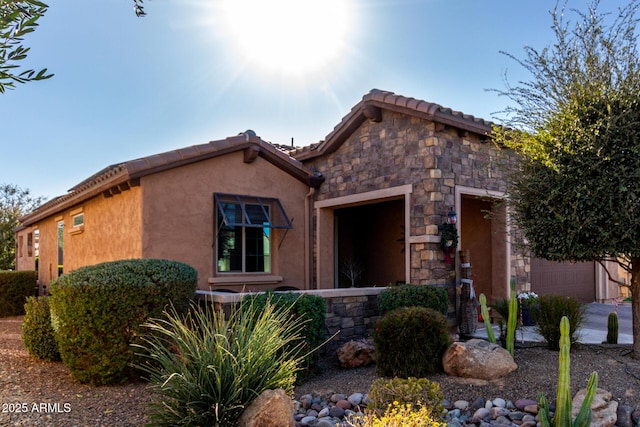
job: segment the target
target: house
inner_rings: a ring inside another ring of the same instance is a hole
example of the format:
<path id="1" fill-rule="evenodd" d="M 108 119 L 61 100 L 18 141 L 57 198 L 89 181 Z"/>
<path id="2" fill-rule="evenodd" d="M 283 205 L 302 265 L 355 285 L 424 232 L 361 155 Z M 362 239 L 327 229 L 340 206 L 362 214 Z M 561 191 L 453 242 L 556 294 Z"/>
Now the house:
<path id="1" fill-rule="evenodd" d="M 491 123 L 432 103 L 373 89 L 359 101 L 323 141 L 303 148 L 285 149 L 266 142 L 250 131 L 225 139 L 109 166 L 21 219 L 18 241 L 30 241 L 37 232 L 39 247 L 39 281 L 44 285 L 61 273 L 89 264 L 123 258 L 160 257 L 186 262 L 199 270 L 199 290 L 326 289 L 355 286 L 385 286 L 398 283 L 454 285 L 461 281 L 460 261 L 450 263 L 440 244 L 442 226 L 453 209 L 457 214 L 458 249 L 469 255 L 475 291 L 494 299 L 508 296 L 510 278 L 516 278 L 518 289 L 549 289 L 590 301 L 605 301 L 617 296 L 617 289 L 609 284 L 603 271 L 592 263 L 580 266 L 532 260 L 513 243 L 518 231 L 509 228 L 503 165 L 514 155 L 490 142 Z M 19 249 L 18 269 L 34 268 L 34 257 Z"/>

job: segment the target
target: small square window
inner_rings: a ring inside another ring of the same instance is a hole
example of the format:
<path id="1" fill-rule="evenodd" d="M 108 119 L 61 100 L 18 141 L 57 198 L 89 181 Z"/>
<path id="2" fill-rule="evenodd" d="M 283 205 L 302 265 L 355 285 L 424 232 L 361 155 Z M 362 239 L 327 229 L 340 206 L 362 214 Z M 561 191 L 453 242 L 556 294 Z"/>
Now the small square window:
<path id="1" fill-rule="evenodd" d="M 73 216 L 73 225 L 72 225 L 74 228 L 77 227 L 84 225 L 84 214 L 82 213 L 78 214 Z"/>

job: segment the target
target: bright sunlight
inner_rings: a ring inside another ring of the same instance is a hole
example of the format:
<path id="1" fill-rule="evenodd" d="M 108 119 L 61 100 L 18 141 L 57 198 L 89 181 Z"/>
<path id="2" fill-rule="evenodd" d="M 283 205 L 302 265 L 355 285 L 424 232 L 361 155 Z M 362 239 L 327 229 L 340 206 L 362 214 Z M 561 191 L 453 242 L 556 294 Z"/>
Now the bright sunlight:
<path id="1" fill-rule="evenodd" d="M 294 76 L 301 77 L 319 72 L 334 63 L 344 53 L 345 41 L 348 35 L 348 9 L 346 0 L 225 0 L 223 12 L 225 16 L 226 31 L 233 43 L 232 48 L 242 61 L 265 72 L 273 72 L 286 76 Z"/>

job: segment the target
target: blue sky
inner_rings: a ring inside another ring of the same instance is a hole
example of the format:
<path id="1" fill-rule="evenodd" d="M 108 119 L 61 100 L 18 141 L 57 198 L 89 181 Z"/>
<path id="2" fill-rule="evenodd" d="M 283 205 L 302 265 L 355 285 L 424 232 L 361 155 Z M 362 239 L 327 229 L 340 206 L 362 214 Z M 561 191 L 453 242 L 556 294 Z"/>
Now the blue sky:
<path id="1" fill-rule="evenodd" d="M 541 49 L 553 41 L 549 11 L 556 0 L 342 0 L 343 11 L 324 18 L 320 9 L 300 18 L 293 14 L 274 26 L 266 11 L 258 11 L 257 21 L 249 4 L 236 19 L 223 8 L 225 0 L 156 0 L 145 2 L 148 17 L 136 19 L 130 0 L 54 0 L 36 32 L 25 40 L 31 51 L 26 66 L 37 69 L 46 67 L 56 75 L 50 80 L 22 85 L 0 96 L 0 183 L 16 184 L 38 196 L 55 197 L 107 165 L 169 150 L 225 138 L 251 128 L 266 141 L 302 146 L 322 140 L 363 95 L 376 88 L 432 102 L 489 120 L 507 106 L 507 100 L 486 89 L 503 89 L 505 71 L 511 82 L 529 78 L 515 62 L 499 52 L 504 50 L 522 59 L 525 45 Z M 252 34 L 255 42 L 267 40 L 271 32 L 282 27 L 290 40 L 305 40 L 300 34 L 311 29 L 320 33 L 322 42 L 305 44 L 307 52 L 329 52 L 322 62 L 301 69 L 295 53 L 273 61 L 262 57 L 269 45 L 256 52 L 242 50 L 237 38 Z M 601 9 L 615 11 L 622 0 L 605 0 Z M 571 0 L 569 7 L 584 7 L 584 0 Z M 340 29 L 340 40 L 330 37 Z M 279 0 L 262 1 L 274 6 Z"/>

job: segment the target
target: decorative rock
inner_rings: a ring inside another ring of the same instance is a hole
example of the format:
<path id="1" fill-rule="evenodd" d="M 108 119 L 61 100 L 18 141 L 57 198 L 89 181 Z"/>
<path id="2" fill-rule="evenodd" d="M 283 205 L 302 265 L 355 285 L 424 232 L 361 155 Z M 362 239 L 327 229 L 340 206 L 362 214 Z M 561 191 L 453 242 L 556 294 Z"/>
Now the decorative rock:
<path id="1" fill-rule="evenodd" d="M 337 402 L 336 401 L 336 406 L 339 407 L 344 410 L 349 409 L 351 409 L 351 404 L 348 400 L 344 400 L 344 399 Z"/>
<path id="2" fill-rule="evenodd" d="M 319 412 L 313 409 L 309 409 L 306 414 L 307 416 L 318 417 Z"/>
<path id="3" fill-rule="evenodd" d="M 315 427 L 335 427 L 335 424 L 328 420 L 324 419 L 321 419 L 316 425 L 315 423 Z"/>
<path id="4" fill-rule="evenodd" d="M 353 340 L 355 341 L 350 341 L 341 346 L 337 351 L 338 359 L 341 367 L 346 368 L 355 368 L 368 365 L 375 362 L 375 348 L 373 342 L 366 340 Z"/>
<path id="5" fill-rule="evenodd" d="M 293 416 L 294 405 L 293 402 L 283 389 L 265 390 L 250 404 L 242 414 L 238 422 L 239 427 L 295 427 L 296 422 Z"/>
<path id="6" fill-rule="evenodd" d="M 510 411 L 505 408 L 497 407 L 492 407 L 490 410 L 491 417 L 496 420 L 498 417 L 502 417 L 506 416 L 510 414 Z"/>
<path id="7" fill-rule="evenodd" d="M 309 416 L 302 418 L 300 421 L 301 424 L 305 426 L 312 425 L 317 421 L 317 419 L 316 417 Z"/>
<path id="8" fill-rule="evenodd" d="M 497 398 L 492 401 L 493 406 L 504 408 L 506 407 L 506 403 L 505 399 L 499 398 Z"/>
<path id="9" fill-rule="evenodd" d="M 462 411 L 466 411 L 469 407 L 469 402 L 464 400 L 459 400 L 455 402 L 454 403 L 454 407 Z"/>
<path id="10" fill-rule="evenodd" d="M 329 407 L 325 407 L 319 412 L 317 416 L 318 418 L 322 418 L 325 417 L 330 416 L 330 409 Z"/>
<path id="11" fill-rule="evenodd" d="M 351 404 L 353 407 L 357 406 L 361 404 L 364 396 L 363 395 L 362 393 L 352 393 L 347 399 Z"/>
<path id="12" fill-rule="evenodd" d="M 537 403 L 535 404 L 531 404 L 524 407 L 523 410 L 528 413 L 533 414 L 537 414 L 538 412 L 538 405 Z"/>
<path id="13" fill-rule="evenodd" d="M 520 410 L 524 410 L 525 407 L 531 405 L 537 405 L 537 403 L 535 400 L 527 399 L 520 399 L 515 402 L 515 404 L 516 408 Z"/>
<path id="14" fill-rule="evenodd" d="M 335 407 L 331 407 L 329 411 L 329 415 L 332 417 L 341 418 L 344 416 L 345 412 L 346 411 L 342 408 L 338 406 L 333 406 Z"/>
<path id="15" fill-rule="evenodd" d="M 486 401 L 483 397 L 477 397 L 472 403 L 470 408 L 475 411 L 476 410 L 480 408 L 484 408 Z"/>
<path id="16" fill-rule="evenodd" d="M 591 406 L 592 410 L 592 414 L 591 427 L 611 427 L 616 424 L 618 403 L 612 399 L 611 393 L 603 389 L 598 388 L 595 395 Z M 572 400 L 572 414 L 574 418 L 579 411 L 586 393 L 586 389 L 581 389 Z"/>
<path id="17" fill-rule="evenodd" d="M 493 406 L 493 405 L 492 401 L 488 400 L 487 400 L 484 407 L 487 409 L 491 409 Z"/>
<path id="18" fill-rule="evenodd" d="M 472 339 L 464 343 L 460 342 L 453 343 L 445 352 L 442 359 L 444 369 L 447 374 L 460 377 L 490 380 L 504 376 L 516 369 L 517 365 L 510 354 L 503 348 L 496 344 L 493 344 L 481 339 Z"/>
<path id="19" fill-rule="evenodd" d="M 522 421 L 525 415 L 523 412 L 517 411 L 512 411 L 514 412 L 510 412 L 509 416 L 512 421 Z"/>
<path id="20" fill-rule="evenodd" d="M 336 403 L 341 400 L 345 400 L 346 399 L 346 395 L 336 393 L 331 396 L 330 399 L 331 402 Z"/>
<path id="21" fill-rule="evenodd" d="M 484 408 L 478 408 L 474 413 L 472 419 L 475 420 L 481 420 L 489 416 L 490 416 L 490 412 L 488 409 Z"/>

